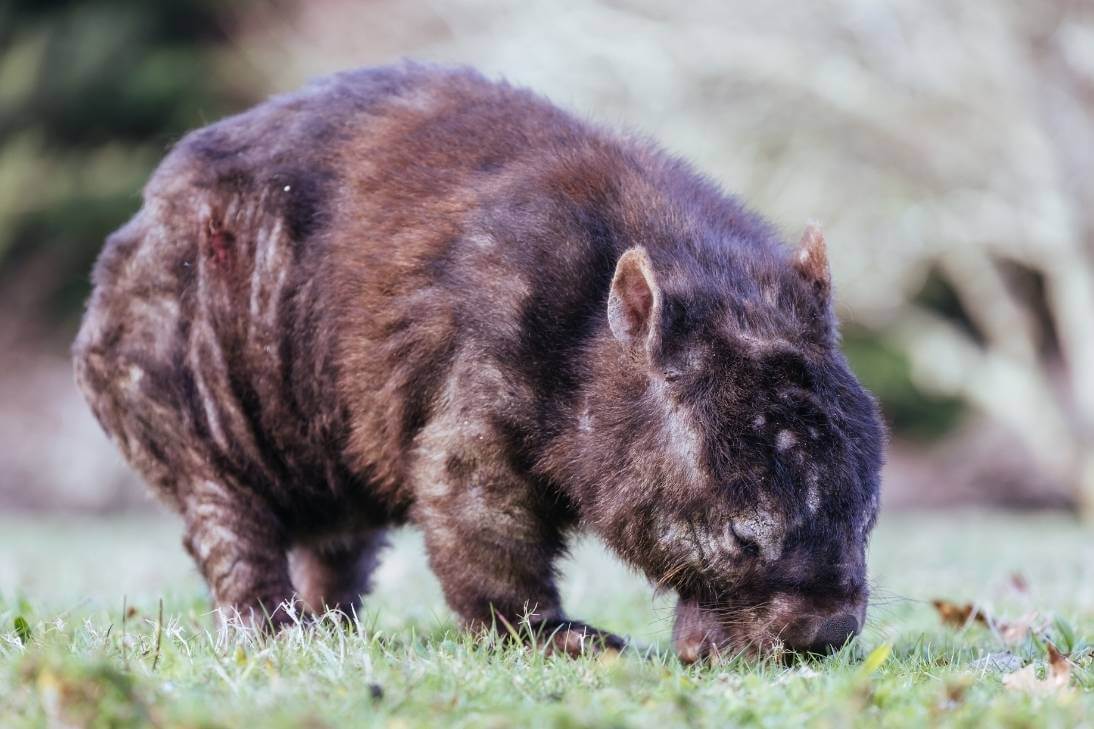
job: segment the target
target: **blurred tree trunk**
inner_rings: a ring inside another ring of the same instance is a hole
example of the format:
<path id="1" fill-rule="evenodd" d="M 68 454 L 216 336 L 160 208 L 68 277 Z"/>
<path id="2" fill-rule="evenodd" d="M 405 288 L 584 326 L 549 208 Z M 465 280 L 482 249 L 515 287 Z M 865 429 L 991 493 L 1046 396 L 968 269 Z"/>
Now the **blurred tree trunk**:
<path id="1" fill-rule="evenodd" d="M 1035 89 L 1049 140 L 1053 148 L 1064 199 L 1069 202 L 1075 252 L 1074 261 L 1058 262 L 1053 268 L 1053 292 L 1067 367 L 1074 410 L 1071 414 L 1076 432 L 1077 448 L 1074 477 L 1078 501 L 1086 518 L 1094 521 L 1094 325 L 1094 175 L 1094 81 L 1089 68 L 1085 76 L 1076 66 L 1068 47 L 1084 40 L 1068 34 L 1067 18 L 1084 7 L 1076 2 L 1065 2 L 1043 4 L 1045 25 L 1034 29 L 1030 45 L 1031 64 L 1037 69 Z"/>
<path id="2" fill-rule="evenodd" d="M 903 320 L 899 334 L 916 366 L 940 388 L 963 397 L 974 406 L 1007 425 L 1023 439 L 1040 468 L 1072 488 L 1076 506 L 1087 519 L 1094 519 L 1094 246 L 1094 100 L 1094 78 L 1076 68 L 1068 46 L 1081 42 L 1068 21 L 1077 8 L 1069 2 L 1039 4 L 1036 16 L 1025 25 L 1028 65 L 1027 90 L 1051 158 L 1051 199 L 1066 207 L 1060 218 L 1066 223 L 1051 245 L 1018 256 L 1020 265 L 1042 277 L 1049 321 L 1040 321 L 1029 301 L 1020 299 L 1000 274 L 999 262 L 1012 259 L 1020 248 L 1005 240 L 985 240 L 945 249 L 936 260 L 975 325 L 974 335 L 926 310 L 912 310 Z M 1044 351 L 1042 344 L 1053 339 L 1060 352 Z M 1044 191 L 1028 190 L 1030 198 Z"/>

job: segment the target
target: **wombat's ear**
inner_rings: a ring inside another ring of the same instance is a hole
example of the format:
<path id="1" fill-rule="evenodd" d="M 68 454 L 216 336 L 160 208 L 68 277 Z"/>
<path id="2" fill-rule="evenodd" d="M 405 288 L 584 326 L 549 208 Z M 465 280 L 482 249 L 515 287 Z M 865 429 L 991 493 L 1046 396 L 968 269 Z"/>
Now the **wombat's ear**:
<path id="1" fill-rule="evenodd" d="M 805 229 L 802 235 L 798 250 L 795 254 L 794 263 L 795 268 L 804 279 L 811 284 L 815 291 L 821 295 L 824 303 L 828 302 L 831 292 L 831 279 L 825 240 L 818 224 L 810 222 Z"/>
<path id="2" fill-rule="evenodd" d="M 656 345 L 656 341 L 659 337 L 658 326 L 661 309 L 661 295 L 649 256 L 644 247 L 636 246 L 625 251 L 619 259 L 612 281 L 608 302 L 608 322 L 613 335 L 622 342 L 629 345 L 644 341 L 651 348 Z"/>

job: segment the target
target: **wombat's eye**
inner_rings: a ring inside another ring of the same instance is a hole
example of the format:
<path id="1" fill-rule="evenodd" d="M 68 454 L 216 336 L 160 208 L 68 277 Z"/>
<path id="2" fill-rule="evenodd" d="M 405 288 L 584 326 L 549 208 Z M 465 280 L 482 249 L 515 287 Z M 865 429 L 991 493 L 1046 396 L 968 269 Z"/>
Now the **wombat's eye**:
<path id="1" fill-rule="evenodd" d="M 740 551 L 746 556 L 752 558 L 758 557 L 760 553 L 759 545 L 753 540 L 747 537 L 740 535 L 731 523 L 729 526 L 729 530 Z"/>

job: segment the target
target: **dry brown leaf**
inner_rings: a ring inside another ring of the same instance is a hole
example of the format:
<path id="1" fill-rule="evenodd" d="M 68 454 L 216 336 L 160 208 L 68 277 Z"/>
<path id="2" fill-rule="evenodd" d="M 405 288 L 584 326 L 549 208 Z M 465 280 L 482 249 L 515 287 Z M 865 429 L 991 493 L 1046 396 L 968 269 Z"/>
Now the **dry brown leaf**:
<path id="1" fill-rule="evenodd" d="M 1070 663 L 1066 655 L 1062 654 L 1052 642 L 1046 641 L 1049 657 L 1049 665 L 1053 675 L 1062 675 L 1067 678 L 1070 678 Z"/>
<path id="2" fill-rule="evenodd" d="M 973 623 L 978 623 L 994 629 L 1006 645 L 1017 645 L 1033 632 L 1043 632 L 1044 627 L 1037 611 L 1029 612 L 1017 619 L 1008 621 L 995 619 L 983 609 L 971 603 L 960 604 L 945 600 L 935 599 L 932 603 L 944 624 L 957 628 L 963 628 Z"/>
<path id="3" fill-rule="evenodd" d="M 993 624 L 1006 645 L 1015 645 L 1022 642 L 1032 633 L 1036 632 L 1040 633 L 1044 631 L 1045 627 L 1038 613 L 1034 611 L 1026 614 L 1017 619 L 1010 621 L 998 621 Z"/>
<path id="4" fill-rule="evenodd" d="M 967 675 L 961 675 L 952 678 L 945 683 L 945 690 L 944 697 L 938 708 L 944 710 L 952 710 L 960 706 L 963 701 L 968 690 L 973 686 L 975 681 L 974 677 Z"/>
<path id="5" fill-rule="evenodd" d="M 1060 653 L 1052 643 L 1048 643 L 1049 658 L 1047 662 L 1045 679 L 1038 678 L 1035 664 L 1031 664 L 1020 670 L 1004 677 L 1003 682 L 1008 689 L 1027 693 L 1038 696 L 1060 696 L 1071 692 L 1070 679 L 1071 675 L 1070 664 L 1066 656 Z"/>
<path id="6" fill-rule="evenodd" d="M 972 622 L 976 622 L 987 625 L 988 619 L 985 613 L 971 603 L 959 604 L 948 600 L 936 599 L 932 602 L 943 623 L 955 627 L 964 627 Z"/>

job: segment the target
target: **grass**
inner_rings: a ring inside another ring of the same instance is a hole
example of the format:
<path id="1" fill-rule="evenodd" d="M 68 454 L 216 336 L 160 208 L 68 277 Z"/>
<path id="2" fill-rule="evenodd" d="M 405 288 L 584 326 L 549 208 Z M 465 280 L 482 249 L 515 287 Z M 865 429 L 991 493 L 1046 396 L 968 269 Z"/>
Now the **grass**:
<path id="1" fill-rule="evenodd" d="M 458 632 L 427 569 L 416 534 L 398 534 L 361 619 L 302 624 L 267 642 L 245 631 L 218 634 L 201 584 L 178 544 L 178 524 L 162 518 L 47 519 L 0 518 L 0 726 L 389 726 L 600 726 L 641 727 L 757 725 L 920 726 L 927 724 L 1025 726 L 1094 726 L 1094 670 L 1088 647 L 1094 637 L 1094 533 L 1064 518 L 962 514 L 954 516 L 892 516 L 882 520 L 870 554 L 876 596 L 867 629 L 859 641 L 826 660 L 682 667 L 668 651 L 672 604 L 590 542 L 580 543 L 566 572 L 564 594 L 572 613 L 606 628 L 628 634 L 649 648 L 643 653 L 573 660 L 497 643 L 475 642 Z M 929 599 L 975 600 L 994 616 L 1015 617 L 1033 610 L 1056 620 L 1047 637 L 1074 650 L 1070 689 L 1041 697 L 1004 686 L 1004 670 L 1044 663 L 1044 647 L 1031 638 L 1009 646 L 998 633 L 977 624 L 957 629 L 941 625 Z M 1029 583 L 1026 591 L 1015 588 L 1014 573 Z"/>

